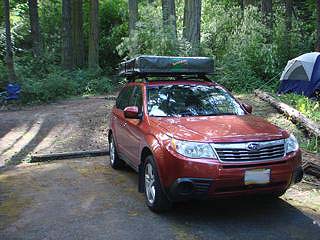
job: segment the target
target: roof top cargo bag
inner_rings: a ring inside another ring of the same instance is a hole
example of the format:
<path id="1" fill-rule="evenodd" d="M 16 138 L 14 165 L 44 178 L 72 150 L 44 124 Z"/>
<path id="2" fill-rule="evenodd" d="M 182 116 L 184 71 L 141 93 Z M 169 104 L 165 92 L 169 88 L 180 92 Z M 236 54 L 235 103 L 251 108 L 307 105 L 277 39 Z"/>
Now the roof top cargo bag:
<path id="1" fill-rule="evenodd" d="M 214 61 L 212 58 L 202 57 L 175 57 L 153 56 L 140 56 L 138 57 L 120 64 L 120 75 L 128 77 L 137 76 L 161 76 L 184 75 L 191 75 L 195 74 L 208 75 L 213 74 L 214 70 Z"/>

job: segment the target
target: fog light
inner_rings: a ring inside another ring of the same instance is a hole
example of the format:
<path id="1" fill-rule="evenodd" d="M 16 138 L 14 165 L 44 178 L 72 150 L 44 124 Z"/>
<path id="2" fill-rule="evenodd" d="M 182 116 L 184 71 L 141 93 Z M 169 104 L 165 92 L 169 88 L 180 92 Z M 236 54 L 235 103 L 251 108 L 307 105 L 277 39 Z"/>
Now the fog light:
<path id="1" fill-rule="evenodd" d="M 192 182 L 186 181 L 187 182 L 182 182 L 178 185 L 178 189 L 177 189 L 179 194 L 182 195 L 189 195 L 191 194 L 193 190 L 193 186 Z"/>

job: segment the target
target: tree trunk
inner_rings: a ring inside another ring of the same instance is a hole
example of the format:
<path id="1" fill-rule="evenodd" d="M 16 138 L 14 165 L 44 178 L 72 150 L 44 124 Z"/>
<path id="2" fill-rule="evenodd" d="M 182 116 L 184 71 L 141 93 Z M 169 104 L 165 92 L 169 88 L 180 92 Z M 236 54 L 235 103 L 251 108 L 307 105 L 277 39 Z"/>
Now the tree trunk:
<path id="1" fill-rule="evenodd" d="M 129 34 L 132 34 L 136 27 L 136 23 L 138 20 L 138 4 L 137 0 L 128 0 L 129 14 Z"/>
<path id="2" fill-rule="evenodd" d="M 192 55 L 195 55 L 194 56 L 199 54 L 200 46 L 200 41 L 201 13 L 201 0 L 185 0 L 184 12 L 183 31 L 183 35 L 185 39 L 191 43 L 192 49 Z"/>
<path id="3" fill-rule="evenodd" d="M 62 3 L 62 66 L 66 69 L 71 70 L 73 67 L 73 56 L 72 35 L 72 31 L 71 10 L 71 0 L 63 0 Z"/>
<path id="4" fill-rule="evenodd" d="M 256 4 L 256 0 L 242 0 L 244 8 L 250 5 L 255 5 Z"/>
<path id="5" fill-rule="evenodd" d="M 35 57 L 38 57 L 42 55 L 42 43 L 40 31 L 39 17 L 38 12 L 38 1 L 36 0 L 28 0 L 29 11 L 30 23 L 32 39 L 33 53 Z"/>
<path id="6" fill-rule="evenodd" d="M 9 0 L 3 0 L 4 19 L 5 23 L 6 43 L 6 54 L 5 59 L 7 67 L 8 75 L 8 79 L 11 83 L 15 82 L 16 78 L 16 76 L 14 66 L 13 56 L 12 43 L 11 35 L 10 16 L 10 11 Z"/>
<path id="7" fill-rule="evenodd" d="M 174 37 L 175 38 L 177 37 L 176 24 L 176 17 L 175 4 L 175 0 L 162 0 L 162 6 L 163 20 L 164 28 L 168 29 L 172 34 Z"/>
<path id="8" fill-rule="evenodd" d="M 316 5 L 317 3 L 317 36 L 316 51 L 320 51 L 320 0 L 317 0 Z"/>
<path id="9" fill-rule="evenodd" d="M 262 12 L 262 20 L 263 22 L 267 27 L 269 31 L 266 37 L 267 37 L 267 41 L 269 44 L 272 40 L 273 21 L 272 1 L 272 0 L 262 0 L 261 10 Z"/>
<path id="10" fill-rule="evenodd" d="M 89 68 L 95 69 L 99 68 L 99 0 L 90 0 L 90 28 L 89 43 L 89 47 L 88 62 Z"/>
<path id="11" fill-rule="evenodd" d="M 286 0 L 285 3 L 285 11 L 286 15 L 285 26 L 286 24 L 285 28 L 284 39 L 287 51 L 286 50 L 287 58 L 288 59 L 290 59 L 291 55 L 291 38 L 292 22 L 292 14 L 293 4 L 293 0 Z"/>
<path id="12" fill-rule="evenodd" d="M 75 66 L 80 68 L 83 67 L 84 63 L 84 48 L 83 27 L 83 1 L 81 0 L 72 0 L 72 25 L 73 55 L 73 61 Z"/>

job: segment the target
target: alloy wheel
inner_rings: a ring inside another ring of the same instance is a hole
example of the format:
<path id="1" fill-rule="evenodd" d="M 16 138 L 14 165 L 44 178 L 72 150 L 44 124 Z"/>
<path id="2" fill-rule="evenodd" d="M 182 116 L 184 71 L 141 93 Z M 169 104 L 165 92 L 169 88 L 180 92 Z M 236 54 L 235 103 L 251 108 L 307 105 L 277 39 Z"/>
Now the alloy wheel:
<path id="1" fill-rule="evenodd" d="M 110 161 L 112 165 L 114 164 L 115 160 L 115 148 L 113 140 L 112 141 L 111 139 L 109 148 L 110 150 Z"/>
<path id="2" fill-rule="evenodd" d="M 150 163 L 147 163 L 145 169 L 145 188 L 147 199 L 150 204 L 153 204 L 155 200 L 155 193 L 156 195 L 155 188 L 155 178 L 154 174 L 153 167 Z"/>

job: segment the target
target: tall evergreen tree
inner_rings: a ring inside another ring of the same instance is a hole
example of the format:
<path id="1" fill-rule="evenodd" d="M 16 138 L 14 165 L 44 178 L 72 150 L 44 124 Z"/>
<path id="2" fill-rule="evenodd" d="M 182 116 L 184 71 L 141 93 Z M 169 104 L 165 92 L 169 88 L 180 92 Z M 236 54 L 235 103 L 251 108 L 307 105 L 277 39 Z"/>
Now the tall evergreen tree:
<path id="1" fill-rule="evenodd" d="M 317 11 L 317 36 L 316 51 L 320 51 L 320 0 L 318 0 L 316 1 Z"/>
<path id="2" fill-rule="evenodd" d="M 84 63 L 84 46 L 83 25 L 83 1 L 81 0 L 72 0 L 72 31 L 73 59 L 74 65 L 77 67 L 83 67 Z"/>
<path id="3" fill-rule="evenodd" d="M 33 53 L 35 57 L 38 57 L 42 55 L 42 50 L 43 50 L 41 37 L 39 20 L 38 9 L 38 1 L 36 0 L 28 0 L 29 13 L 31 32 L 33 49 Z"/>
<path id="4" fill-rule="evenodd" d="M 136 27 L 136 23 L 138 20 L 138 1 L 136 0 L 128 0 L 129 16 L 129 33 L 132 34 Z"/>
<path id="5" fill-rule="evenodd" d="M 162 5 L 163 21 L 164 27 L 172 31 L 172 35 L 176 38 L 177 34 L 176 25 L 176 17 L 175 4 L 175 0 L 162 0 Z"/>
<path id="6" fill-rule="evenodd" d="M 191 44 L 193 49 L 192 52 L 193 55 L 198 55 L 199 53 L 200 40 L 201 14 L 201 0 L 185 0 L 184 13 L 183 30 L 183 34 L 184 38 L 188 40 Z"/>
<path id="7" fill-rule="evenodd" d="M 99 0 L 90 0 L 90 28 L 89 41 L 89 45 L 88 62 L 89 68 L 95 69 L 99 68 Z"/>
<path id="8" fill-rule="evenodd" d="M 62 65 L 65 69 L 69 69 L 70 71 L 73 67 L 73 57 L 72 36 L 72 31 L 71 10 L 71 0 L 62 0 Z"/>
<path id="9" fill-rule="evenodd" d="M 16 79 L 15 69 L 14 67 L 12 43 L 11 35 L 10 16 L 10 11 L 9 0 L 3 0 L 3 5 L 5 26 L 6 40 L 6 54 L 5 58 L 7 67 L 8 74 L 8 78 L 9 82 L 14 82 Z"/>
<path id="10" fill-rule="evenodd" d="M 284 40 L 287 47 L 287 51 L 286 51 L 288 60 L 291 56 L 291 39 L 292 21 L 293 4 L 293 0 L 286 0 L 285 3 L 285 16 L 286 14 L 285 21 L 285 27 Z"/>
<path id="11" fill-rule="evenodd" d="M 244 8 L 245 7 L 247 7 L 247 6 L 256 4 L 256 0 L 242 0 Z"/>
<path id="12" fill-rule="evenodd" d="M 272 0 L 262 0 L 261 10 L 262 12 L 262 19 L 263 23 L 267 26 L 269 31 L 267 35 L 267 42 L 269 42 L 269 44 L 272 40 L 273 20 L 273 15 L 272 4 Z"/>

